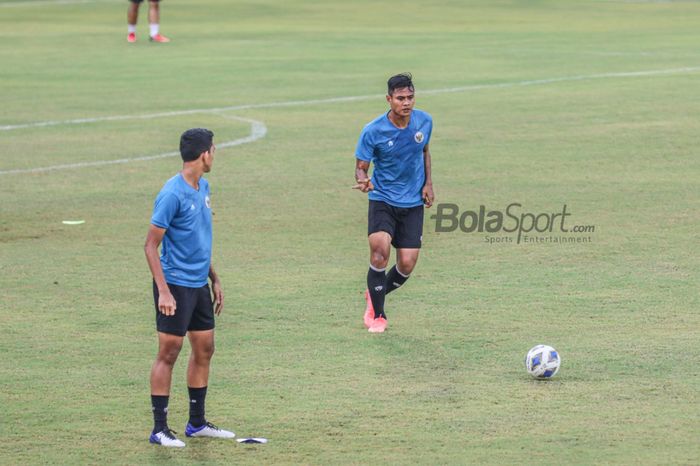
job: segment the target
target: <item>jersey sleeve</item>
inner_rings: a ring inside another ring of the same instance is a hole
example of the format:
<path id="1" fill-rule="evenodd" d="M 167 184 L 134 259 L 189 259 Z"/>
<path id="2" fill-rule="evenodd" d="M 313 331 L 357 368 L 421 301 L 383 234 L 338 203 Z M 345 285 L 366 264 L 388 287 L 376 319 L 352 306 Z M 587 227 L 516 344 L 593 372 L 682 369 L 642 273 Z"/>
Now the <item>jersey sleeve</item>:
<path id="1" fill-rule="evenodd" d="M 168 229 L 179 208 L 179 200 L 177 196 L 170 192 L 160 192 L 155 201 L 153 213 L 151 220 L 151 224 L 164 229 Z"/>
<path id="2" fill-rule="evenodd" d="M 372 135 L 367 125 L 363 130 L 359 138 L 355 153 L 356 158 L 367 162 L 371 162 L 373 158 L 374 154 L 374 147 Z"/>

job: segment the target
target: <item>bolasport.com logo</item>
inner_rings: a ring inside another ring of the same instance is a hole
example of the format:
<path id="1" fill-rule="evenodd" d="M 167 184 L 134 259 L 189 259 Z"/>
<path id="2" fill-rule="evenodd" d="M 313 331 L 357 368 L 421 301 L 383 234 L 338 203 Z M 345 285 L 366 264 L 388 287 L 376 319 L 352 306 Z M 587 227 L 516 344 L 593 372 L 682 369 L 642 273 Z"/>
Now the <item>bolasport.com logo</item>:
<path id="1" fill-rule="evenodd" d="M 502 210 L 490 210 L 484 205 L 480 205 L 478 209 L 469 209 L 461 210 L 457 204 L 447 203 L 437 205 L 437 212 L 429 218 L 435 220 L 435 233 L 442 233 L 454 232 L 458 230 L 465 233 L 478 233 L 483 235 L 484 242 L 491 244 L 511 243 L 520 244 L 532 244 L 553 243 L 557 244 L 576 243 L 590 243 L 595 232 L 595 225 L 576 224 L 572 219 L 573 215 L 565 203 L 561 208 L 554 211 L 535 212 L 526 210 L 522 203 L 512 202 Z"/>

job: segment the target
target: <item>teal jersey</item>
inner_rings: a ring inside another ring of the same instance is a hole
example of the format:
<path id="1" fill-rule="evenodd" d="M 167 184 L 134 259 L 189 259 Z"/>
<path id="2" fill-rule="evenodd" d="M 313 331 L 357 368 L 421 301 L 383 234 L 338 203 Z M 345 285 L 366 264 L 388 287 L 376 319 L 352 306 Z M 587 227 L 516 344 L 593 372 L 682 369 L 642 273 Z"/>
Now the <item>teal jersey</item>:
<path id="1" fill-rule="evenodd" d="M 180 173 L 166 182 L 156 199 L 151 222 L 155 226 L 166 230 L 162 244 L 160 260 L 167 283 L 194 288 L 202 287 L 207 284 L 211 260 L 212 244 L 212 217 L 211 213 L 208 181 L 202 177 L 199 181 L 199 190 L 195 189 L 186 182 Z"/>
<path id="2" fill-rule="evenodd" d="M 359 138 L 355 154 L 355 158 L 375 164 L 371 179 L 374 189 L 368 193 L 369 200 L 382 201 L 396 207 L 407 208 L 422 205 L 423 201 L 421 193 L 425 182 L 425 170 L 423 150 L 430 140 L 433 122 L 430 114 L 414 108 L 407 127 L 402 129 L 396 127 L 388 118 L 388 113 L 380 116 L 365 126 Z"/>

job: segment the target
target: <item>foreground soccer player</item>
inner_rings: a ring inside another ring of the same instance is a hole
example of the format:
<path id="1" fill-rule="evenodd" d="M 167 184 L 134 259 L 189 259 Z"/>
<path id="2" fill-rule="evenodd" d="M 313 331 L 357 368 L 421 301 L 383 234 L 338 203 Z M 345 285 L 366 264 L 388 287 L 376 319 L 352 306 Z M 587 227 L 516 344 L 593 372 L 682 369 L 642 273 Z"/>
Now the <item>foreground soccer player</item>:
<path id="1" fill-rule="evenodd" d="M 214 157 L 213 133 L 207 129 L 196 128 L 185 131 L 181 136 L 180 149 L 183 165 L 182 171 L 166 182 L 156 199 L 150 226 L 145 243 L 145 254 L 152 274 L 159 347 L 157 357 L 152 367 L 150 383 L 154 426 L 149 442 L 170 447 L 184 447 L 185 443 L 177 439 L 167 423 L 168 404 L 173 368 L 183 344 L 184 336 L 188 336 L 192 350 L 187 371 L 187 380 L 190 400 L 189 419 L 185 432 L 187 437 L 206 437 L 233 438 L 236 434 L 218 428 L 205 419 L 205 404 L 210 364 L 214 349 L 215 314 L 219 316 L 225 303 L 220 281 L 211 263 L 212 237 L 212 219 L 208 182 L 202 175 L 211 171 Z M 163 247 L 159 258 L 158 248 L 162 241 Z M 212 291 L 207 284 L 211 278 Z"/>
<path id="2" fill-rule="evenodd" d="M 387 101 L 391 109 L 365 126 L 360 135 L 356 150 L 355 189 L 369 194 L 368 235 L 370 250 L 370 266 L 367 276 L 366 305 L 364 324 L 372 334 L 384 332 L 387 326 L 386 314 L 384 310 L 385 296 L 405 283 L 416 265 L 422 241 L 424 205 L 429 208 L 435 201 L 431 177 L 431 158 L 429 143 L 432 130 L 432 118 L 428 113 L 415 109 L 415 92 L 411 74 L 400 74 L 389 78 Z M 397 258 L 396 265 L 386 274 L 386 270 L 392 245 L 396 248 Z M 368 175 L 370 162 L 375 163 L 371 180 Z"/>

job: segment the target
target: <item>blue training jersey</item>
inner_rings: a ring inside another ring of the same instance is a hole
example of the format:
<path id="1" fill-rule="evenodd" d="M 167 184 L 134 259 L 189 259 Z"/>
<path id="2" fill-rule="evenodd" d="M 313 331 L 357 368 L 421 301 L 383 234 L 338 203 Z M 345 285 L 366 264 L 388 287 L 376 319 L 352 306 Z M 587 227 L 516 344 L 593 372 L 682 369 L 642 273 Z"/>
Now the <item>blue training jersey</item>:
<path id="1" fill-rule="evenodd" d="M 212 217 L 211 213 L 208 181 L 204 178 L 199 179 L 199 191 L 195 189 L 187 183 L 180 173 L 179 173 L 166 182 L 156 198 L 151 223 L 155 226 L 166 230 L 162 244 L 160 260 L 167 283 L 188 287 L 197 288 L 207 285 L 212 251 Z"/>
<path id="2" fill-rule="evenodd" d="M 423 204 L 421 193 L 425 180 L 425 171 L 423 149 L 429 142 L 432 130 L 432 117 L 427 113 L 414 108 L 407 127 L 402 129 L 396 127 L 388 118 L 388 112 L 378 117 L 363 128 L 356 149 L 356 158 L 368 162 L 374 162 L 374 169 L 371 179 L 374 189 L 367 194 L 370 200 L 383 201 L 393 206 L 405 208 L 418 206 Z"/>

